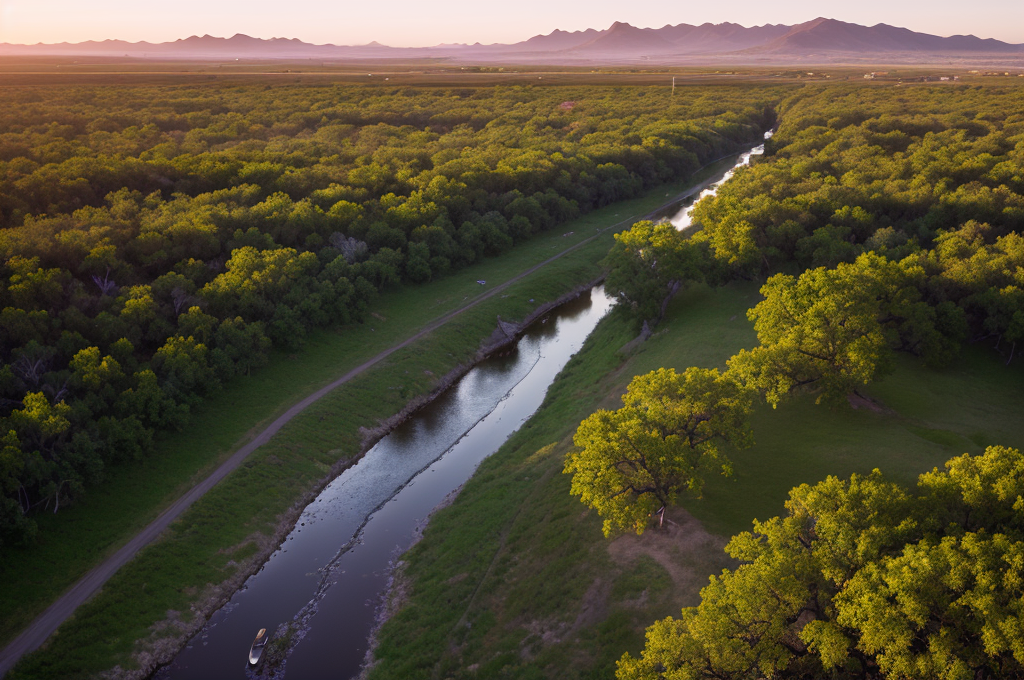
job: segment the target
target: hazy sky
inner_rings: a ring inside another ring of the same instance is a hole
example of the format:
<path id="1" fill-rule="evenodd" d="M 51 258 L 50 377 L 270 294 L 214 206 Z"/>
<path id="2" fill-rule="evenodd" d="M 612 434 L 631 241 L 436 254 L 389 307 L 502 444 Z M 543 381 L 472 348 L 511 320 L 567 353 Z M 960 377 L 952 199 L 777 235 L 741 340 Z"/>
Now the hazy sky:
<path id="1" fill-rule="evenodd" d="M 732 21 L 746 26 L 768 23 L 797 23 L 822 16 L 868 25 L 881 22 L 941 35 L 968 33 L 1024 44 L 1024 0 L 914 0 L 858 0 L 839 2 L 800 0 L 769 2 L 753 0 L 614 2 L 610 0 L 516 0 L 501 2 L 485 0 L 359 0 L 161 0 L 0 0 L 0 42 L 32 43 L 114 38 L 160 42 L 196 34 L 226 36 L 243 33 L 258 37 L 289 37 L 317 43 L 358 44 L 374 41 L 396 46 L 419 46 L 450 42 L 514 42 L 556 29 L 605 28 L 617 19 L 642 27 L 658 27 L 668 24 Z"/>

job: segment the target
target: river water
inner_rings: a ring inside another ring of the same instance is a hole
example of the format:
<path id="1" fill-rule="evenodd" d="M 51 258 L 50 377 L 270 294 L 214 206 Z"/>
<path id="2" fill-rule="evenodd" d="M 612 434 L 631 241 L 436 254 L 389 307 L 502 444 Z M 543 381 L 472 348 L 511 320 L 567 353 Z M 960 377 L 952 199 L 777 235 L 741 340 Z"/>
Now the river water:
<path id="1" fill-rule="evenodd" d="M 433 509 L 470 477 L 480 462 L 492 453 L 537 410 L 550 383 L 613 304 L 600 287 L 577 300 L 567 303 L 530 327 L 511 353 L 488 359 L 472 369 L 457 384 L 371 448 L 361 460 L 334 479 L 304 511 L 285 542 L 169 664 L 155 674 L 159 680 L 192 680 L 244 678 L 250 673 L 245 664 L 249 647 L 260 627 L 272 632 L 281 624 L 299 618 L 297 641 L 284 667 L 285 676 L 302 680 L 333 678 L 344 680 L 357 674 L 365 657 L 368 637 L 384 592 L 390 564 L 411 545 L 417 529 Z"/>
<path id="2" fill-rule="evenodd" d="M 681 231 L 688 229 L 692 226 L 691 214 L 694 206 L 702 199 L 716 195 L 720 186 L 731 179 L 738 168 L 749 165 L 753 157 L 763 155 L 765 148 L 763 143 L 730 159 L 727 163 L 728 169 L 707 185 L 695 196 L 690 196 L 679 203 L 662 212 L 663 217 Z M 768 131 L 764 133 L 764 140 L 770 139 L 774 131 Z"/>

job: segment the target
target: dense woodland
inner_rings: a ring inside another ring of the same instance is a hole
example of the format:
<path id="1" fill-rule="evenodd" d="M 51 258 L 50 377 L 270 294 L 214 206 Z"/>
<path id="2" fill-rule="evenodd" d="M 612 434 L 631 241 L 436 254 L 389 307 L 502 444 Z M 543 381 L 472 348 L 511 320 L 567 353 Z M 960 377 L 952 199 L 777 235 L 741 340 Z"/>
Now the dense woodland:
<path id="1" fill-rule="evenodd" d="M 296 347 L 312 327 L 358 322 L 378 290 L 433 279 L 510 248 L 534 233 L 696 170 L 701 165 L 760 138 L 775 118 L 763 92 L 734 88 L 695 88 L 670 99 L 664 88 L 573 88 L 401 89 L 290 86 L 210 87 L 8 88 L 0 119 L 0 545 L 33 536 L 33 512 L 57 510 L 86 491 L 111 466 L 144 456 L 158 431 L 183 427 L 206 393 L 265 362 L 272 345 Z"/>
<path id="2" fill-rule="evenodd" d="M 742 171 L 713 198 L 694 206 L 694 220 L 702 229 L 691 238 L 649 223 L 622 234 L 609 258 L 613 286 L 641 320 L 655 320 L 670 285 L 701 278 L 716 284 L 731 278 L 767 279 L 775 297 L 807 289 L 845 291 L 848 302 L 876 307 L 877 335 L 893 348 L 925 356 L 938 364 L 949 360 L 961 343 L 988 340 L 1011 361 L 1024 334 L 1024 244 L 1020 233 L 1024 225 L 1024 93 L 1020 89 L 964 88 L 869 88 L 804 90 L 782 104 L 780 129 L 768 143 L 766 159 Z"/>
<path id="3" fill-rule="evenodd" d="M 705 475 L 731 471 L 723 444 L 749 444 L 744 418 L 754 398 L 776 406 L 802 391 L 838 409 L 862 387 L 892 371 L 896 352 L 907 352 L 938 368 L 954 362 L 965 343 L 985 343 L 1010 364 L 1024 346 L 1024 88 L 892 88 L 805 89 L 779 105 L 781 125 L 761 162 L 739 172 L 716 196 L 695 206 L 693 236 L 647 221 L 620 235 L 609 257 L 609 286 L 632 311 L 638 324 L 657 322 L 668 296 L 691 280 L 720 283 L 737 278 L 763 281 L 762 300 L 749 311 L 760 345 L 732 356 L 725 372 L 693 368 L 680 375 L 665 369 L 634 379 L 617 411 L 599 411 L 580 424 L 564 470 L 573 475 L 572 492 L 604 517 L 606 533 L 624 529 L 642 533 L 665 506 L 701 489 Z M 619 680 L 727 678 L 1010 678 L 1024 674 L 1022 587 L 1024 457 L 1015 449 L 991 446 L 983 455 L 958 457 L 920 479 L 917 490 L 905 489 L 876 474 L 793 489 L 786 513 L 732 539 L 728 551 L 742 566 L 711 579 L 699 605 L 651 626 L 642 655 L 619 661 Z"/>

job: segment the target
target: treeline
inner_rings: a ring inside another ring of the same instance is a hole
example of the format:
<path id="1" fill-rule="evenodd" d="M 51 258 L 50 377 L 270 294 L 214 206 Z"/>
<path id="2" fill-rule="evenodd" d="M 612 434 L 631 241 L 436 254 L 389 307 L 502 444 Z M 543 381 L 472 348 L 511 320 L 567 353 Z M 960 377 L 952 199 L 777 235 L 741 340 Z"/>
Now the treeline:
<path id="1" fill-rule="evenodd" d="M 1010 361 L 1024 335 L 1024 242 L 1020 235 L 1024 219 L 1024 90 L 1016 89 L 920 87 L 893 92 L 870 88 L 840 96 L 824 92 L 788 104 L 779 133 L 769 142 L 770 162 L 759 163 L 725 186 L 716 198 L 695 208 L 694 217 L 704 228 L 694 239 L 708 244 L 714 257 L 740 276 L 761 276 L 780 271 L 794 273 L 848 263 L 861 268 L 860 255 L 871 252 L 891 262 L 891 289 L 911 289 L 923 304 L 919 313 L 953 344 L 990 338 Z M 895 345 L 940 362 L 949 356 L 948 346 L 902 335 Z M 880 308 L 879 319 L 892 317 Z"/>
<path id="2" fill-rule="evenodd" d="M 271 345 L 296 346 L 312 327 L 359 321 L 376 292 L 403 282 L 421 283 L 505 250 L 542 230 L 686 173 L 759 137 L 775 121 L 766 93 L 735 88 L 693 88 L 674 98 L 648 88 L 499 88 L 458 90 L 339 87 L 209 87 L 8 88 L 0 116 L 0 352 L 0 545 L 33 536 L 35 510 L 56 510 L 101 478 L 107 467 L 144 456 L 159 430 L 182 427 L 207 393 L 264 363 Z"/>

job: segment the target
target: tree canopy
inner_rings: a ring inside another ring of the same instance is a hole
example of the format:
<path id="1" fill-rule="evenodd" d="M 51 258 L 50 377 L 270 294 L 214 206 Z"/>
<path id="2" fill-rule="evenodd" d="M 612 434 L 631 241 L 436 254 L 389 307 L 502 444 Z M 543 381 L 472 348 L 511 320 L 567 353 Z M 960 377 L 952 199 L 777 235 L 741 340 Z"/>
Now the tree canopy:
<path id="1" fill-rule="evenodd" d="M 667 303 L 684 282 L 702 280 L 702 263 L 708 260 L 704 251 L 667 222 L 655 223 L 648 220 L 636 223 L 628 230 L 614 235 L 615 243 L 604 262 L 609 271 L 605 284 L 608 291 L 615 295 L 620 302 L 627 306 L 638 323 L 656 321 L 662 317 Z"/>
<path id="2" fill-rule="evenodd" d="M 730 377 L 722 375 L 715 369 L 690 368 L 680 375 L 673 369 L 661 368 L 633 379 L 622 398 L 623 407 L 615 411 L 599 410 L 583 421 L 573 437 L 576 448 L 567 455 L 564 472 L 572 475 L 572 493 L 604 517 L 604 531 L 606 535 L 617 529 L 628 529 L 642 535 L 653 515 L 665 506 L 675 504 L 680 493 L 690 492 L 699 495 L 708 472 L 730 473 L 730 463 L 722 447 L 723 442 L 742 447 L 753 442 L 745 420 L 751 404 L 748 393 Z"/>
<path id="3" fill-rule="evenodd" d="M 896 274 L 904 296 L 917 296 L 899 311 L 896 348 L 920 354 L 936 364 L 950 359 L 964 340 L 992 339 L 995 348 L 1012 361 L 1024 329 L 1021 295 L 1024 258 L 1019 231 L 1024 223 L 1024 120 L 1019 113 L 1024 93 L 1020 88 L 916 87 L 902 90 L 898 99 L 879 89 L 856 87 L 810 88 L 780 104 L 781 125 L 767 145 L 765 158 L 742 170 L 714 196 L 694 206 L 695 240 L 708 246 L 713 257 L 736 277 L 755 278 L 856 264 L 864 254 L 874 253 L 871 268 Z M 860 290 L 847 288 L 849 309 L 859 307 Z M 899 263 L 899 267 L 880 264 L 878 258 Z M 874 369 L 863 367 L 857 370 L 865 376 Z M 814 273 L 816 279 L 833 276 Z"/>
<path id="4" fill-rule="evenodd" d="M 783 274 L 772 276 L 761 290 L 764 299 L 748 312 L 761 344 L 752 350 L 742 350 L 728 362 L 731 371 L 748 385 L 764 393 L 773 406 L 796 389 L 817 391 L 818 400 L 839 401 L 855 390 L 890 371 L 895 350 L 900 349 L 921 355 L 934 364 L 946 363 L 954 356 L 965 333 L 964 313 L 954 305 L 944 304 L 934 307 L 922 300 L 921 288 L 927 276 L 913 257 L 898 263 L 872 253 L 864 253 L 854 263 L 841 263 L 833 269 L 819 268 L 803 272 L 799 277 Z"/>

